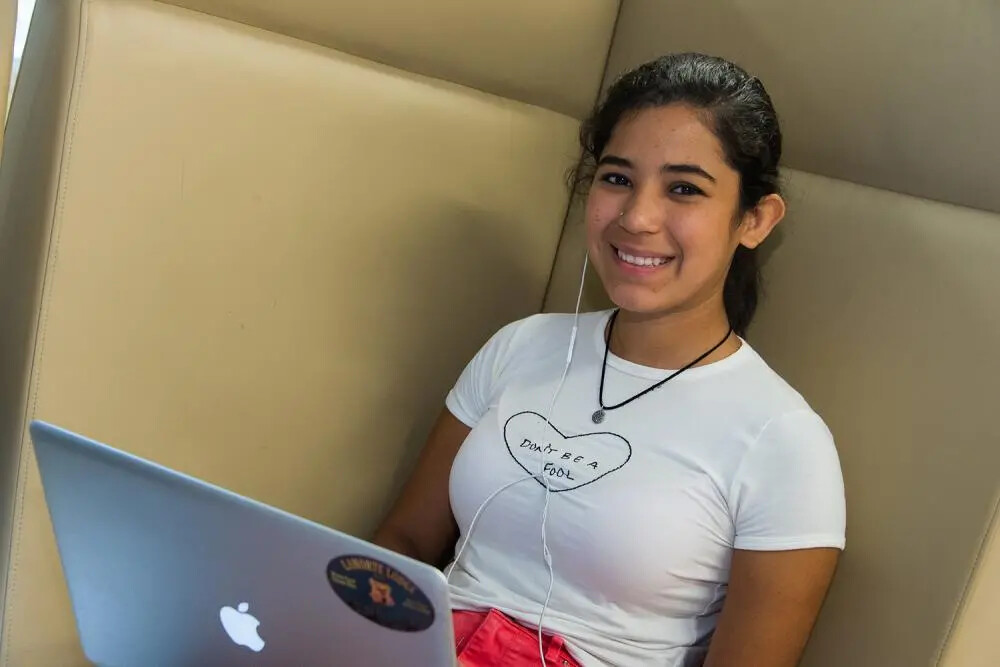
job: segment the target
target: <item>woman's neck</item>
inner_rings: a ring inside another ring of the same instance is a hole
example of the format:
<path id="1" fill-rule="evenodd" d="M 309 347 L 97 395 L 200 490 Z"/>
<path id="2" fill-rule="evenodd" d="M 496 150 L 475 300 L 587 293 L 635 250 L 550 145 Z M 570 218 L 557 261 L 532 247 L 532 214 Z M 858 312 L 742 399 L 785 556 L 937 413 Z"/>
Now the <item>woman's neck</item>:
<path id="1" fill-rule="evenodd" d="M 730 327 L 724 309 L 721 304 L 709 304 L 689 310 L 663 315 L 644 315 L 621 310 L 616 317 L 611 335 L 610 348 L 614 354 L 635 364 L 664 369 L 679 369 L 688 364 L 720 341 Z M 737 336 L 731 334 L 727 341 L 697 365 L 701 366 L 724 359 L 739 350 L 741 342 Z"/>

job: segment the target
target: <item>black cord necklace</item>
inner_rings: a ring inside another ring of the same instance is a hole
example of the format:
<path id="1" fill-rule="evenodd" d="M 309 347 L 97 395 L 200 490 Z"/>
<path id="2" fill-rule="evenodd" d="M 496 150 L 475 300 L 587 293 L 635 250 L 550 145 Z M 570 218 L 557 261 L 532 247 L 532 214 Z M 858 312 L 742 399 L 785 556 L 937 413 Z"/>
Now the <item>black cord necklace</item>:
<path id="1" fill-rule="evenodd" d="M 726 336 L 710 349 L 699 357 L 671 375 L 626 400 L 614 405 L 605 405 L 603 399 L 603 392 L 610 344 L 614 323 L 619 311 L 616 309 L 612 314 L 609 322 L 605 348 L 604 360 L 601 373 L 599 392 L 599 403 L 601 407 L 592 414 L 592 421 L 597 425 L 604 421 L 607 411 L 618 409 L 657 389 L 669 381 L 697 364 L 723 345 L 729 338 L 732 333 L 732 329 L 727 330 Z"/>

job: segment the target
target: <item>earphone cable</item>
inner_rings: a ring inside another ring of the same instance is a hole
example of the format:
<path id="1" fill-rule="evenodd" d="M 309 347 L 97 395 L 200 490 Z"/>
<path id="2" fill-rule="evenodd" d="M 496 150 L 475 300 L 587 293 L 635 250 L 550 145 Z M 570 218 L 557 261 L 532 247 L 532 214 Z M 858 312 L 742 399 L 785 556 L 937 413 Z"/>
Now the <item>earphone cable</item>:
<path id="1" fill-rule="evenodd" d="M 540 480 L 545 489 L 544 504 L 542 509 L 541 526 L 541 541 L 543 558 L 546 564 L 549 578 L 546 596 L 539 616 L 538 631 L 539 654 L 542 666 L 545 667 L 545 661 L 543 637 L 543 622 L 551 597 L 554 585 L 554 566 L 547 542 L 546 526 L 550 499 L 552 491 L 544 469 L 545 460 L 544 452 L 540 451 L 538 473 L 523 476 L 504 485 L 492 492 L 481 504 L 475 513 L 464 536 L 453 560 L 446 572 L 446 582 L 450 585 L 451 575 L 458 566 L 461 558 L 471 540 L 474 528 L 482 514 L 489 505 L 500 493 L 521 482 L 531 479 Z M 554 393 L 545 420 L 551 427 L 551 417 L 569 371 L 576 343 L 580 310 L 589 257 L 585 254 L 571 332 L 563 371 Z"/>

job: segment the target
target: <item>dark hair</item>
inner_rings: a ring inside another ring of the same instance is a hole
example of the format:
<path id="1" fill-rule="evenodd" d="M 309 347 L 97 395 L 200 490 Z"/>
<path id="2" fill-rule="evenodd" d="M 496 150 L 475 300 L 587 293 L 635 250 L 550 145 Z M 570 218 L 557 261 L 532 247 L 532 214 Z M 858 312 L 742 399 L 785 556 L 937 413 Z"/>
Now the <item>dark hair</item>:
<path id="1" fill-rule="evenodd" d="M 761 82 L 736 65 L 724 59 L 697 53 L 683 53 L 663 56 L 625 73 L 612 84 L 603 101 L 583 124 L 579 135 L 584 158 L 573 174 L 574 191 L 590 182 L 599 159 L 616 125 L 623 115 L 646 108 L 682 103 L 704 111 L 708 125 L 720 141 L 727 161 L 740 175 L 739 216 L 751 209 L 766 195 L 780 192 L 778 165 L 781 155 L 782 137 L 777 116 L 769 96 Z M 724 304 L 730 324 L 738 334 L 744 335 L 757 308 L 760 277 L 755 251 L 740 245 L 735 253 L 724 284 Z"/>

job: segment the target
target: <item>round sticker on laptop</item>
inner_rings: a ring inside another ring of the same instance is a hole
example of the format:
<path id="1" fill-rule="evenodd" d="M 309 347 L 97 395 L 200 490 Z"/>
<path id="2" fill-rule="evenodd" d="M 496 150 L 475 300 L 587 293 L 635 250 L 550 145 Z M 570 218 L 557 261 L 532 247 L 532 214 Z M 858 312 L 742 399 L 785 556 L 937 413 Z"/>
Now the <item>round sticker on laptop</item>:
<path id="1" fill-rule="evenodd" d="M 425 630 L 432 625 L 435 614 L 429 599 L 416 585 L 403 574 L 386 563 L 366 556 L 354 555 L 344 555 L 332 559 L 327 566 L 327 579 L 336 594 L 355 612 L 384 627 L 398 631 L 413 632 Z"/>

